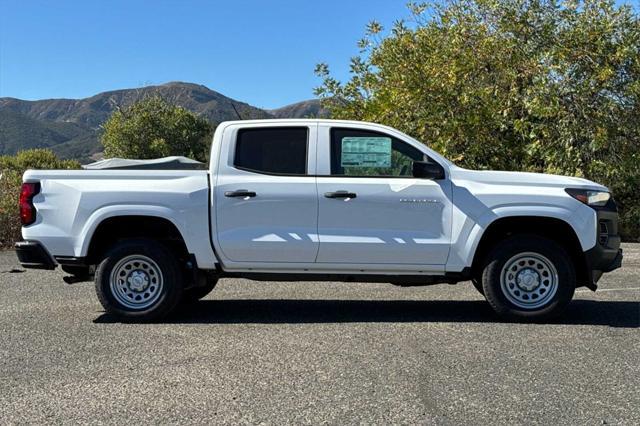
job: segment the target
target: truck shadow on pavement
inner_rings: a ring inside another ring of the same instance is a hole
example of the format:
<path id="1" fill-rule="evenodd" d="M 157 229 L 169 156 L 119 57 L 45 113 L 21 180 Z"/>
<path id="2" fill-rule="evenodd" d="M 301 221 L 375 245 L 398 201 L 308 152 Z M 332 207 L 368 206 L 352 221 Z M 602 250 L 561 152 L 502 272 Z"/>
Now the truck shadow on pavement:
<path id="1" fill-rule="evenodd" d="M 474 322 L 497 323 L 505 322 L 496 316 L 486 301 L 434 301 L 378 300 L 308 300 L 286 299 L 235 299 L 231 300 L 203 300 L 181 308 L 161 323 L 190 324 L 196 323 L 209 324 L 243 324 L 247 323 L 264 324 L 344 323 L 435 322 Z M 546 323 L 553 324 L 597 325 L 628 328 L 640 328 L 640 302 L 575 300 L 569 306 L 567 310 L 562 316 Z M 93 321 L 97 323 L 119 322 L 116 318 L 104 313 Z"/>

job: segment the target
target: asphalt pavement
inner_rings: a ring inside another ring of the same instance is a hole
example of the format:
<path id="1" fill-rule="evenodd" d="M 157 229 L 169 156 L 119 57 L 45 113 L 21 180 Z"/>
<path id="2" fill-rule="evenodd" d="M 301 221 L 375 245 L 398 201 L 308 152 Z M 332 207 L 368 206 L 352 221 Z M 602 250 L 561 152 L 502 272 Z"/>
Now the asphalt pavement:
<path id="1" fill-rule="evenodd" d="M 550 324 L 518 324 L 501 322 L 470 283 L 404 288 L 386 284 L 338 283 L 265 283 L 225 278 L 206 299 L 158 324 L 123 324 L 104 314 L 91 283 L 64 284 L 62 271 L 22 270 L 12 252 L 0 252 L 0 423 L 82 423 L 297 424 L 301 423 L 438 424 L 640 424 L 640 244 L 626 244 L 623 268 L 603 277 L 598 293 L 580 288 L 565 315 Z"/>

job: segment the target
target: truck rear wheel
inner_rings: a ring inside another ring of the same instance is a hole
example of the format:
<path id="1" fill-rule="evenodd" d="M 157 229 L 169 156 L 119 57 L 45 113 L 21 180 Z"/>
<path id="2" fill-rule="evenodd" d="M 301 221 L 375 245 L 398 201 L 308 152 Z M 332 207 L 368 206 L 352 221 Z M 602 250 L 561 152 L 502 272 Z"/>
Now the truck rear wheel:
<path id="1" fill-rule="evenodd" d="M 573 297 L 576 283 L 574 266 L 568 253 L 557 243 L 549 239 L 533 235 L 518 235 L 502 241 L 489 254 L 483 270 L 482 279 L 484 295 L 496 313 L 505 318 L 532 321 L 548 319 L 561 313 Z"/>
<path id="2" fill-rule="evenodd" d="M 172 311 L 180 300 L 183 289 L 183 278 L 178 263 L 170 250 L 161 244 L 152 240 L 136 239 L 121 242 L 112 247 L 97 268 L 95 276 L 95 283 L 97 296 L 102 305 L 107 312 L 123 320 L 144 322 L 160 319 Z"/>

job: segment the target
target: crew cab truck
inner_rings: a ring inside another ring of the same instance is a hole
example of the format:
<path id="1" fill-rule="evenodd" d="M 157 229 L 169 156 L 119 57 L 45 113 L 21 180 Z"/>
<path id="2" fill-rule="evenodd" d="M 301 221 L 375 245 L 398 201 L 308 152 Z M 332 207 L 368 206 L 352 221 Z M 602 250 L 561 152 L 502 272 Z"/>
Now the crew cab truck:
<path id="1" fill-rule="evenodd" d="M 576 287 L 585 286 L 594 290 L 601 274 L 620 267 L 622 259 L 616 205 L 607 187 L 581 178 L 514 172 L 469 170 L 458 167 L 422 143 L 394 129 L 381 125 L 362 122 L 307 119 L 224 122 L 217 127 L 212 141 L 209 170 L 30 170 L 25 173 L 20 203 L 23 241 L 16 244 L 17 254 L 24 267 L 53 269 L 60 265 L 72 281 L 95 280 L 96 294 L 107 312 L 123 320 L 154 321 L 168 314 L 179 304 L 203 298 L 223 276 L 269 281 L 283 280 L 385 282 L 402 286 L 471 281 L 500 317 L 537 321 L 559 314 L 571 300 Z"/>

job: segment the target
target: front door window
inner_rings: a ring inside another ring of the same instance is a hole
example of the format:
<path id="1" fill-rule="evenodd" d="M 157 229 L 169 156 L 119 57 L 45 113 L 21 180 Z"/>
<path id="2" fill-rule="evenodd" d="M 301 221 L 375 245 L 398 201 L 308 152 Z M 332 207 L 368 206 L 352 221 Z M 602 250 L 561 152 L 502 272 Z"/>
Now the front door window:
<path id="1" fill-rule="evenodd" d="M 412 177 L 412 161 L 425 161 L 425 155 L 419 150 L 396 138 L 380 133 L 364 130 L 344 128 L 333 128 L 331 132 L 331 176 L 374 177 Z"/>

